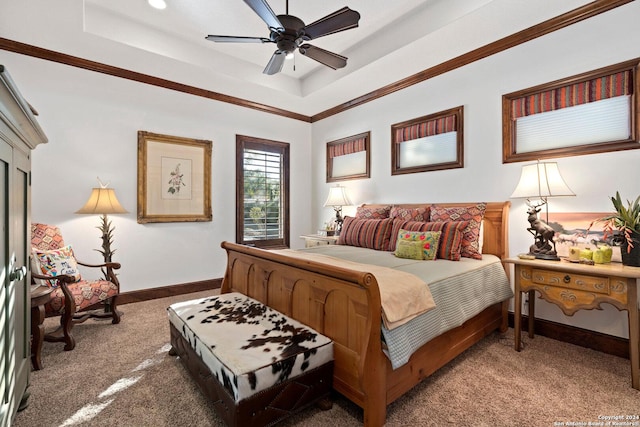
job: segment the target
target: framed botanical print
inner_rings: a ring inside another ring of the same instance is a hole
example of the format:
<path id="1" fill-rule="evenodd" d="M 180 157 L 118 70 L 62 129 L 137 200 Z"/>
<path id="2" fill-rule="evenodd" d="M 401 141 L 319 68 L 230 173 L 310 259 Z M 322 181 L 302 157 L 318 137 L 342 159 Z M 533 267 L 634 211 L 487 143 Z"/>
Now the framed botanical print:
<path id="1" fill-rule="evenodd" d="M 144 131 L 138 131 L 138 202 L 137 223 L 212 221 L 211 194 L 211 165 L 212 141 L 157 134 Z"/>

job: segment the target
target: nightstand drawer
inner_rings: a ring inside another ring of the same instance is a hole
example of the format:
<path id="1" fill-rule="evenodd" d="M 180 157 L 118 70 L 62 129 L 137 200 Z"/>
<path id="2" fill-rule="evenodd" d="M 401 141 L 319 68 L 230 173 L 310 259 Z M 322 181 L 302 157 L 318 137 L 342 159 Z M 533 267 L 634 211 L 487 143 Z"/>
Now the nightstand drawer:
<path id="1" fill-rule="evenodd" d="M 310 235 L 299 236 L 305 240 L 305 247 L 307 248 L 319 246 L 329 245 L 333 245 L 337 244 L 338 236 L 332 236 Z"/>
<path id="2" fill-rule="evenodd" d="M 328 240 L 324 239 L 320 239 L 306 238 L 305 243 L 305 247 L 312 247 L 319 246 L 328 245 L 332 244 L 332 242 Z"/>
<path id="3" fill-rule="evenodd" d="M 565 272 L 549 270 L 533 269 L 532 277 L 531 279 L 533 283 L 583 291 L 591 292 L 610 295 L 610 283 L 608 277 L 604 277 L 574 274 Z"/>

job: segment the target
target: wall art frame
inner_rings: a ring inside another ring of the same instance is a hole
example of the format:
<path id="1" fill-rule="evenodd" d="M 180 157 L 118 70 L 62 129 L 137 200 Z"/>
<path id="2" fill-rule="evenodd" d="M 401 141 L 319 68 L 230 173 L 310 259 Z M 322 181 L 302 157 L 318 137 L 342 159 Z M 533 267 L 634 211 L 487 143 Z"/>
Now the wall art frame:
<path id="1" fill-rule="evenodd" d="M 594 250 L 599 246 L 606 244 L 610 245 L 613 250 L 612 262 L 621 262 L 621 247 L 614 242 L 614 236 L 610 235 L 605 239 L 604 224 L 595 220 L 611 214 L 610 212 L 548 212 L 549 224 L 555 231 L 555 235 L 554 239 L 558 256 L 564 258 L 569 256 L 569 249 L 572 247 L 578 247 L 581 249 L 589 248 Z"/>
<path id="2" fill-rule="evenodd" d="M 145 131 L 138 131 L 138 174 L 137 223 L 193 222 L 212 221 L 211 192 L 211 169 L 212 141 L 159 134 Z"/>

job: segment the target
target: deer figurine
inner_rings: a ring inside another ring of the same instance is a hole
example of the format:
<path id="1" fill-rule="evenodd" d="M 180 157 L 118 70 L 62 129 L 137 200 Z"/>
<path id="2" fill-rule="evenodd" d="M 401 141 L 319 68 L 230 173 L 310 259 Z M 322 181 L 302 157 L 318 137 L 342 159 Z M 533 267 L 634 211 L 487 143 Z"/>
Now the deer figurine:
<path id="1" fill-rule="evenodd" d="M 544 221 L 538 218 L 538 214 L 540 211 L 540 206 L 531 206 L 527 211 L 528 215 L 528 221 L 530 225 L 527 229 L 534 237 L 534 244 L 530 246 L 530 253 L 538 258 L 555 260 L 559 259 L 557 255 L 554 239 L 555 230 Z"/>

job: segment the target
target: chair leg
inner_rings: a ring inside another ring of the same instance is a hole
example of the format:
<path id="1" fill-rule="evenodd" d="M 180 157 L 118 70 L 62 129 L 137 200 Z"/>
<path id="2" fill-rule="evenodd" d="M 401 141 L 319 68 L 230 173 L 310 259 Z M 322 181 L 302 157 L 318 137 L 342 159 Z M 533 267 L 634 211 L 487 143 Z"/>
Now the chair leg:
<path id="1" fill-rule="evenodd" d="M 110 302 L 109 309 L 111 310 L 112 320 L 112 324 L 116 324 L 120 323 L 121 315 L 121 314 L 117 309 L 116 301 L 117 297 L 115 296 L 113 297 L 112 297 Z"/>
<path id="2" fill-rule="evenodd" d="M 65 313 L 61 317 L 61 325 L 64 337 L 65 346 L 64 349 L 66 351 L 72 351 L 75 347 L 75 340 L 72 334 L 73 324 L 73 316 L 69 314 Z"/>
<path id="3" fill-rule="evenodd" d="M 70 316 L 65 313 L 63 313 L 60 318 L 60 326 L 52 332 L 47 333 L 44 337 L 44 341 L 51 342 L 64 342 L 65 344 L 64 351 L 70 351 L 75 348 L 75 339 L 72 334 L 73 322 L 73 316 Z"/>

